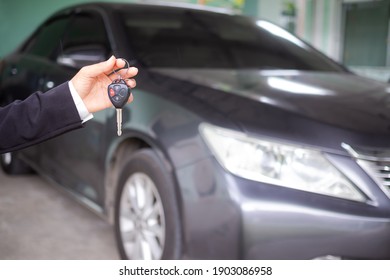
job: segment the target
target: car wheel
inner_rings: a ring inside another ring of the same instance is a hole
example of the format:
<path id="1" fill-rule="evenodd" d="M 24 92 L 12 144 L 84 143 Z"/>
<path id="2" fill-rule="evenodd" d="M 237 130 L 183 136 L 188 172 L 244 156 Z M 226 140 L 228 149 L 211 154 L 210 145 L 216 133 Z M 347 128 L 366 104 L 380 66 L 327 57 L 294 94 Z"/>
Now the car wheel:
<path id="1" fill-rule="evenodd" d="M 17 156 L 17 153 L 13 152 L 9 152 L 7 153 L 2 153 L 0 159 L 2 168 L 5 173 L 11 175 L 17 175 L 28 174 L 32 173 L 32 169 L 26 164 L 20 160 Z"/>
<path id="2" fill-rule="evenodd" d="M 126 259 L 175 259 L 179 258 L 181 249 L 181 229 L 176 195 L 172 178 L 156 154 L 150 149 L 142 149 L 129 156 L 123 161 L 124 163 L 120 173 L 118 189 L 116 197 L 115 212 L 115 231 L 117 243 L 121 258 Z"/>

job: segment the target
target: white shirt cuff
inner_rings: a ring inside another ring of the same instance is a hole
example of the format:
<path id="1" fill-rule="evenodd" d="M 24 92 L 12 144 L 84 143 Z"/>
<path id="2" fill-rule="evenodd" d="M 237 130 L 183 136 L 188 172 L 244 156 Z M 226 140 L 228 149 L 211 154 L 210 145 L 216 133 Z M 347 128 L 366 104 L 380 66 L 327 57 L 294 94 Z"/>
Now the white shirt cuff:
<path id="1" fill-rule="evenodd" d="M 82 120 L 82 123 L 84 123 L 89 120 L 93 118 L 93 117 L 92 113 L 89 112 L 81 98 L 74 87 L 71 81 L 68 82 L 69 89 L 71 93 L 72 97 L 78 112 L 81 120 Z"/>

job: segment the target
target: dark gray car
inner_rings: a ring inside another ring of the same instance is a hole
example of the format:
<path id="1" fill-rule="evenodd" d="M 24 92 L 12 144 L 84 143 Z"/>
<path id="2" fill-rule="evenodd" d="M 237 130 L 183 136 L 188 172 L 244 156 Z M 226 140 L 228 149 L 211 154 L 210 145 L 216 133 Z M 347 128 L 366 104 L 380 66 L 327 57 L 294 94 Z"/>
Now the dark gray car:
<path id="1" fill-rule="evenodd" d="M 1 104 L 25 97 L 35 90 L 44 91 L 69 79 L 83 65 L 102 60 L 113 54 L 126 59 L 139 68 L 133 103 L 123 110 L 123 133 L 121 137 L 116 136 L 116 121 L 114 108 L 97 113 L 84 128 L 16 153 L 2 155 L 2 166 L 9 174 L 23 171 L 23 163 L 27 163 L 113 223 L 121 257 L 133 259 L 310 259 L 316 258 L 390 259 L 390 87 L 355 75 L 284 30 L 266 21 L 257 21 L 238 15 L 188 8 L 125 4 L 90 4 L 71 7 L 53 15 L 17 50 L 1 62 L 0 95 Z"/>

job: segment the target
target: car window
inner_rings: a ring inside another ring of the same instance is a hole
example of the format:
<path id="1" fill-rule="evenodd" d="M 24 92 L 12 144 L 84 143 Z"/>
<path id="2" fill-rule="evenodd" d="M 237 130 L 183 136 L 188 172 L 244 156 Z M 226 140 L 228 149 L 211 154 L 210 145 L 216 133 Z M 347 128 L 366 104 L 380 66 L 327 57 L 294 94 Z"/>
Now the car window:
<path id="1" fill-rule="evenodd" d="M 263 21 L 257 21 L 241 16 L 196 11 L 167 9 L 155 10 L 138 8 L 126 12 L 122 11 L 120 17 L 127 33 L 127 37 L 139 61 L 148 67 L 201 68 L 244 69 L 283 69 L 333 71 L 343 71 L 342 67 L 328 59 L 300 40 L 277 26 Z"/>
<path id="2" fill-rule="evenodd" d="M 110 51 L 110 46 L 105 27 L 104 23 L 102 19 L 99 15 L 90 13 L 82 13 L 76 15 L 68 28 L 62 41 L 61 49 L 61 53 L 66 53 L 73 52 L 80 53 L 87 52 L 84 54 L 88 55 L 88 52 L 95 52 L 96 50 L 100 50 L 104 52 L 104 56 L 107 56 Z"/>
<path id="3" fill-rule="evenodd" d="M 62 18 L 57 18 L 49 21 L 40 28 L 27 44 L 23 51 L 29 54 L 44 57 L 50 57 L 56 50 L 60 44 L 60 39 L 64 32 L 69 22 L 69 18 L 61 17 Z"/>

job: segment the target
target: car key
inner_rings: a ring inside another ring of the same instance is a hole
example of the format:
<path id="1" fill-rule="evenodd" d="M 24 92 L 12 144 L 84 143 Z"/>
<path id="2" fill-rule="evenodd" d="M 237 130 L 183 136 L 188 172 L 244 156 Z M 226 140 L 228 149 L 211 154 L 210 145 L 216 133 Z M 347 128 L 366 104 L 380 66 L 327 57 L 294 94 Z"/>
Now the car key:
<path id="1" fill-rule="evenodd" d="M 131 91 L 124 80 L 120 78 L 113 81 L 108 87 L 108 96 L 110 100 L 116 109 L 117 117 L 117 133 L 119 137 L 122 133 L 122 109 L 126 103 L 127 103 L 131 93 Z"/>

